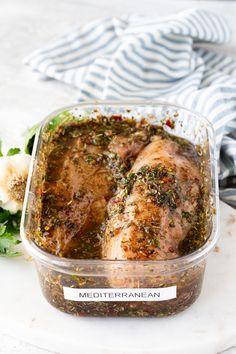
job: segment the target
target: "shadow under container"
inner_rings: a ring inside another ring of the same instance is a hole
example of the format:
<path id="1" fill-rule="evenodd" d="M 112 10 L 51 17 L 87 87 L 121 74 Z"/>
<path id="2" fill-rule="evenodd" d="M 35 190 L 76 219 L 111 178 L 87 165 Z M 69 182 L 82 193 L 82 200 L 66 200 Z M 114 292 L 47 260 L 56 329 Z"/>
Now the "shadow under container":
<path id="1" fill-rule="evenodd" d="M 26 191 L 21 228 L 21 235 L 26 248 L 35 261 L 43 294 L 50 304 L 64 312 L 80 316 L 111 316 L 160 317 L 175 314 L 189 307 L 198 297 L 201 291 L 206 262 L 210 252 L 215 246 L 218 236 L 218 194 L 214 132 L 212 127 L 208 120 L 198 114 L 181 107 L 163 102 L 156 103 L 101 102 L 97 103 L 84 103 L 64 108 L 53 113 L 44 120 L 35 138 L 32 160 Z M 152 124 L 160 124 L 163 119 L 168 116 L 175 121 L 174 128 L 164 127 L 169 133 L 187 139 L 197 146 L 201 146 L 202 151 L 207 151 L 207 166 L 208 172 L 206 182 L 209 193 L 209 237 L 199 249 L 192 253 L 175 259 L 155 261 L 101 260 L 85 260 L 62 258 L 45 252 L 36 245 L 28 234 L 30 220 L 29 213 L 37 197 L 32 188 L 32 181 L 34 174 L 34 170 L 39 162 L 39 152 L 43 142 L 41 138 L 43 132 L 55 116 L 66 111 L 71 112 L 80 119 L 84 116 L 93 118 L 94 114 L 102 114 L 108 116 L 121 114 L 125 117 L 138 119 L 145 118 Z"/>

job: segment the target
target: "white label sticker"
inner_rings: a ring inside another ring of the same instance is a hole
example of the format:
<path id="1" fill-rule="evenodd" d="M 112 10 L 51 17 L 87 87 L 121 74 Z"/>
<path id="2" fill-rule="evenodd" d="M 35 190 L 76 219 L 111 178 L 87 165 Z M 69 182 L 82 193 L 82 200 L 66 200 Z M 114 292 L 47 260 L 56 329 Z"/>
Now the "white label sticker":
<path id="1" fill-rule="evenodd" d="M 63 287 L 64 293 L 64 298 L 68 300 L 77 301 L 89 302 L 94 301 L 107 301 L 111 302 L 118 301 L 162 301 L 171 299 L 176 298 L 176 286 L 170 286 L 172 287 L 158 288 L 135 288 L 131 289 L 125 288 L 115 289 L 107 288 L 99 289 L 101 288 L 93 289 L 83 289 L 77 288 Z"/>

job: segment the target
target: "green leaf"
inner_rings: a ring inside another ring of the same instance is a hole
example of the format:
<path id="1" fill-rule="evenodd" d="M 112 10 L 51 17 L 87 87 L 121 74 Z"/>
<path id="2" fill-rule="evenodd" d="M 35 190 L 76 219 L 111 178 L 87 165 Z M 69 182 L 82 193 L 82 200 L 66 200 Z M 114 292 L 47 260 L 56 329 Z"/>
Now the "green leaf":
<path id="1" fill-rule="evenodd" d="M 0 253 L 0 257 L 16 257 L 21 256 L 24 254 L 21 252 L 9 252 L 11 251 L 4 253 Z"/>
<path id="2" fill-rule="evenodd" d="M 0 224 L 0 236 L 1 236 L 5 233 L 6 229 L 6 225 L 4 224 Z"/>
<path id="3" fill-rule="evenodd" d="M 0 236 L 0 256 L 13 256 L 20 255 L 20 252 L 15 252 L 14 250 L 14 246 L 15 246 L 22 242 L 16 236 L 12 234 L 7 232 L 3 232 Z M 0 225 L 1 228 L 3 226 L 1 225 Z M 4 229 L 3 227 L 2 232 Z"/>
<path id="4" fill-rule="evenodd" d="M 0 157 L 4 156 L 3 155 L 2 150 L 2 141 L 0 139 Z"/>
<path id="5" fill-rule="evenodd" d="M 7 156 L 12 156 L 20 153 L 20 149 L 18 148 L 10 148 L 7 153 Z"/>
<path id="6" fill-rule="evenodd" d="M 11 234 L 16 234 L 19 232 L 21 216 L 21 211 L 19 211 L 15 214 L 12 214 L 8 211 L 1 208 L 0 209 L 0 224 L 4 224 L 5 227 L 6 225 L 6 232 L 13 233 Z"/>
<path id="7" fill-rule="evenodd" d="M 19 243 L 15 236 L 9 233 L 5 232 L 5 233 L 1 235 L 0 240 L 0 251 L 2 252 L 15 245 Z"/>
<path id="8" fill-rule="evenodd" d="M 52 119 L 51 120 L 48 124 L 48 130 L 51 131 L 55 130 L 56 128 L 62 124 L 66 123 L 66 122 L 74 120 L 75 118 L 70 112 L 66 111 L 59 114 Z"/>
<path id="9" fill-rule="evenodd" d="M 34 142 L 35 135 L 38 130 L 40 126 L 40 124 L 36 124 L 30 128 L 27 132 L 25 137 L 25 141 L 24 146 L 25 153 L 31 155 L 32 153 L 33 146 Z"/>
<path id="10" fill-rule="evenodd" d="M 11 215 L 9 211 L 1 208 L 0 206 L 0 223 L 3 223 L 8 220 L 9 216 Z"/>
<path id="11" fill-rule="evenodd" d="M 19 229 L 20 225 L 21 213 L 19 210 L 16 214 L 12 214 L 8 211 L 1 208 L 0 209 L 0 256 L 7 257 L 14 257 L 22 255 L 22 253 L 20 252 L 16 252 L 13 248 L 21 242 L 18 238 Z"/>

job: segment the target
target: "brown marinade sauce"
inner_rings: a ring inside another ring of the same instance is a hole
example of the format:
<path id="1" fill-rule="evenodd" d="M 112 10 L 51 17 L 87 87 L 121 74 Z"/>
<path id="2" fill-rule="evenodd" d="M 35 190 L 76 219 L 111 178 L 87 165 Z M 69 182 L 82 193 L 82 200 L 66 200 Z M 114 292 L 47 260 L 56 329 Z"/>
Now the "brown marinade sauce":
<path id="1" fill-rule="evenodd" d="M 42 134 L 42 139 L 37 161 L 32 180 L 32 190 L 34 191 L 27 232 L 30 238 L 41 248 L 49 253 L 68 258 L 79 259 L 102 259 L 101 245 L 107 221 L 111 216 L 107 207 L 109 201 L 115 197 L 118 189 L 123 188 L 127 196 L 131 192 L 134 181 L 142 178 L 146 183 L 151 198 L 156 198 L 153 188 L 153 178 L 168 178 L 171 182 L 172 175 L 164 171 L 152 171 L 147 167 L 136 175 L 131 175 L 130 171 L 139 152 L 152 141 L 154 136 L 160 136 L 177 142 L 180 153 L 195 164 L 201 173 L 200 195 L 197 202 L 197 215 L 190 215 L 187 210 L 182 212 L 182 218 L 186 221 L 194 218 L 194 222 L 186 237 L 179 245 L 179 255 L 185 255 L 191 253 L 203 245 L 210 233 L 210 220 L 208 162 L 208 152 L 184 139 L 171 135 L 161 126 L 150 125 L 145 119 L 138 122 L 133 119 L 124 118 L 118 114 L 110 117 L 99 116 L 95 119 L 76 120 L 71 118 L 56 126 L 49 126 Z M 139 287 L 160 287 L 178 284 L 178 297 L 172 300 L 160 302 L 113 302 L 85 303 L 65 300 L 63 296 L 63 286 L 90 288 L 110 288 L 109 281 L 106 277 L 82 277 L 65 274 L 40 266 L 39 273 L 44 293 L 50 303 L 63 311 L 77 315 L 112 316 L 163 316 L 178 312 L 189 306 L 197 298 L 201 288 L 202 278 L 205 264 L 193 268 L 191 272 L 187 270 L 178 276 L 160 281 L 157 277 L 140 280 Z M 156 204 L 176 208 L 176 191 L 173 182 L 173 189 L 167 191 L 158 183 L 160 199 L 155 199 Z M 123 213 L 123 203 L 117 203 L 117 208 L 113 208 L 113 213 Z M 152 231 L 149 227 L 144 230 L 152 238 Z M 170 128 L 174 127 L 173 122 L 165 124 Z M 158 247 L 158 242 L 153 238 L 153 245 Z"/>

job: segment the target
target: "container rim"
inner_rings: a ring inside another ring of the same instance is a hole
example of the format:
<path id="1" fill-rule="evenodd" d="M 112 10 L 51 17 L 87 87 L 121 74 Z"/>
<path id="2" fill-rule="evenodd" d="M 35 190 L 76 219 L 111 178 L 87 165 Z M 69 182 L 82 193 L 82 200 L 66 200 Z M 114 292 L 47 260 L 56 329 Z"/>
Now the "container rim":
<path id="1" fill-rule="evenodd" d="M 65 106 L 52 112 L 43 119 L 37 132 L 35 138 L 31 159 L 25 194 L 20 227 L 20 232 L 23 243 L 27 250 L 34 259 L 39 261 L 51 268 L 67 273 L 87 273 L 86 268 L 97 267 L 104 269 L 112 267 L 118 267 L 121 271 L 120 267 L 137 267 L 137 275 L 140 271 L 138 266 L 156 267 L 165 269 L 164 273 L 166 274 L 166 267 L 175 268 L 179 270 L 183 270 L 188 268 L 192 265 L 198 263 L 205 258 L 214 247 L 219 237 L 219 214 L 218 185 L 217 181 L 218 179 L 216 163 L 216 149 L 214 129 L 212 123 L 205 117 L 201 114 L 195 111 L 176 104 L 173 104 L 167 101 L 143 101 L 131 100 L 124 101 L 118 100 L 114 101 L 106 100 L 98 100 L 94 101 L 91 100 L 71 105 Z M 212 177 L 216 182 L 214 187 L 215 191 L 211 193 L 212 203 L 212 208 L 217 212 L 213 214 L 212 223 L 212 230 L 206 242 L 197 250 L 187 255 L 171 259 L 159 260 L 112 260 L 76 259 L 61 257 L 51 254 L 43 250 L 32 241 L 27 238 L 25 232 L 25 220 L 27 208 L 27 203 L 30 187 L 31 178 L 41 129 L 43 128 L 46 123 L 56 115 L 66 110 L 71 110 L 80 107 L 93 106 L 97 108 L 104 105 L 113 106 L 123 106 L 127 107 L 136 105 L 145 107 L 146 106 L 158 107 L 159 106 L 166 106 L 187 112 L 195 116 L 206 124 L 207 130 L 210 130 L 213 141 L 213 153 L 210 152 L 212 165 L 211 168 Z M 101 271 L 97 276 L 103 275 L 104 271 Z M 81 268 L 81 272 L 72 269 Z M 92 276 L 96 275 L 91 269 Z"/>

